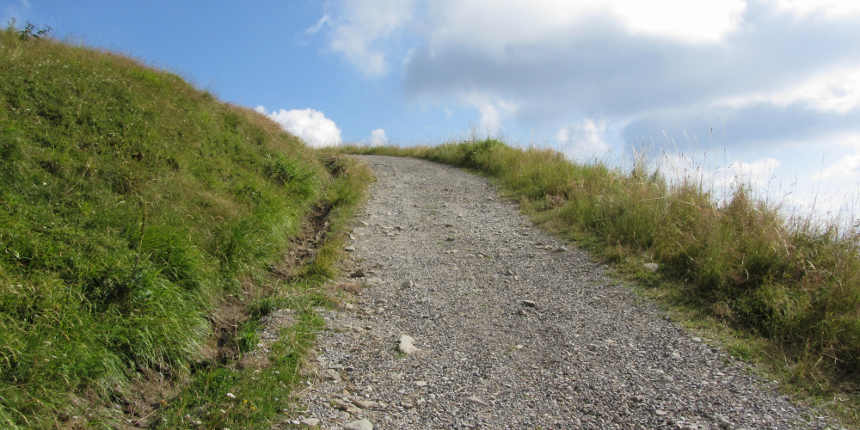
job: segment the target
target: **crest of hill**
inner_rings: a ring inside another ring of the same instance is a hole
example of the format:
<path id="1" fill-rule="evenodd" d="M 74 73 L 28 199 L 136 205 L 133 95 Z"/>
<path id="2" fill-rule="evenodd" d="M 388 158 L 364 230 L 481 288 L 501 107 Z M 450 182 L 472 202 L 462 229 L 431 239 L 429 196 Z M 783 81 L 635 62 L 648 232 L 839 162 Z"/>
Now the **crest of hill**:
<path id="1" fill-rule="evenodd" d="M 86 404 L 109 404 L 128 387 L 136 369 L 153 369 L 170 377 L 180 377 L 199 356 L 200 346 L 212 336 L 207 315 L 222 297 L 240 291 L 239 279 L 249 279 L 263 272 L 298 232 L 303 218 L 320 198 L 331 177 L 314 152 L 259 113 L 221 102 L 170 72 L 154 69 L 124 56 L 28 35 L 11 27 L 0 31 L 0 422 L 4 428 L 55 427 L 65 417 L 81 413 Z M 91 422 L 110 422 L 111 418 L 88 411 Z"/>

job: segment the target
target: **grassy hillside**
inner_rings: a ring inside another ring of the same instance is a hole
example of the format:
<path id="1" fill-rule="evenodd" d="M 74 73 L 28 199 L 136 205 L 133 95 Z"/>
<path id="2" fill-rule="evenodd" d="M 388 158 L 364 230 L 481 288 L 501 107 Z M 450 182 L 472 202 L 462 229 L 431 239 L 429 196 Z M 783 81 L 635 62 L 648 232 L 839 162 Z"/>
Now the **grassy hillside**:
<path id="1" fill-rule="evenodd" d="M 693 180 L 671 186 L 659 173 L 650 172 L 642 162 L 625 172 L 597 162 L 585 165 L 572 163 L 554 150 L 512 148 L 494 139 L 412 148 L 345 148 L 350 152 L 418 157 L 473 169 L 496 179 L 543 226 L 594 249 L 603 260 L 616 263 L 616 268 L 654 288 L 654 292 L 692 314 L 699 324 L 736 330 L 728 339 L 730 353 L 766 363 L 791 389 L 808 393 L 841 409 L 848 420 L 858 421 L 860 382 L 860 231 L 841 231 L 835 226 L 817 226 L 805 218 L 787 218 L 776 208 L 752 197 L 748 188 L 737 188 L 726 203 L 719 203 L 706 184 Z M 659 262 L 659 270 L 654 274 L 642 267 L 644 262 Z"/>
<path id="2" fill-rule="evenodd" d="M 205 351 L 214 341 L 212 315 L 229 300 L 254 302 L 257 318 L 275 306 L 279 291 L 331 276 L 334 247 L 326 246 L 288 282 L 269 276 L 313 208 L 324 208 L 335 221 L 359 198 L 366 175 L 343 159 L 323 158 L 259 113 L 220 102 L 172 73 L 150 68 L 124 56 L 58 42 L 10 27 L 0 33 L 0 428 L 112 427 L 125 422 L 133 399 L 154 379 L 180 390 L 183 382 L 209 389 L 199 376 L 216 371 Z M 162 392 L 165 414 L 175 400 Z M 270 417 L 250 414 L 242 420 L 264 420 Z M 217 418 L 224 423 L 238 422 L 231 415 Z M 244 335 L 253 340 L 253 328 Z"/>

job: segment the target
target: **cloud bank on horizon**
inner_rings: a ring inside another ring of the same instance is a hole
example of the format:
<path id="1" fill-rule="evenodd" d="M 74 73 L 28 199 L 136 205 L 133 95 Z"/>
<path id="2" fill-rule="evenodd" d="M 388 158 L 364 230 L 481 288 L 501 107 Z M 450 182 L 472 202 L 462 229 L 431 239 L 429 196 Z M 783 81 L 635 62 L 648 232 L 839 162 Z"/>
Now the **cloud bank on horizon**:
<path id="1" fill-rule="evenodd" d="M 480 127 L 490 134 L 503 132 L 510 123 L 534 130 L 547 130 L 553 145 L 575 158 L 602 156 L 613 149 L 626 151 L 635 145 L 695 146 L 702 152 L 715 136 L 736 161 L 744 157 L 759 158 L 746 164 L 797 168 L 811 159 L 808 155 L 791 160 L 793 149 L 812 150 L 839 158 L 802 175 L 860 183 L 860 43 L 860 1 L 748 0 L 659 1 L 611 0 L 606 2 L 537 0 L 527 3 L 514 0 L 331 0 L 323 17 L 312 30 L 326 39 L 328 52 L 338 56 L 368 79 L 400 79 L 406 98 L 445 110 L 450 102 L 473 108 L 480 113 Z"/>
<path id="2" fill-rule="evenodd" d="M 689 123 L 694 119 L 715 124 L 753 113 L 768 116 L 767 121 L 795 126 L 766 132 L 775 140 L 797 135 L 799 127 L 816 136 L 820 133 L 794 121 L 799 116 L 832 129 L 835 124 L 855 130 L 860 93 L 860 45 L 845 42 L 860 37 L 860 2 L 785 0 L 716 0 L 697 2 L 671 1 L 644 2 L 617 0 L 600 3 L 541 0 L 527 3 L 510 0 L 442 0 L 433 2 L 414 0 L 334 1 L 318 27 L 326 23 L 329 49 L 368 76 L 385 77 L 399 64 L 406 96 L 444 103 L 453 98 L 482 112 L 482 125 L 498 128 L 506 119 L 515 119 L 536 127 L 570 119 L 625 122 L 624 137 L 647 134 L 659 124 Z"/>

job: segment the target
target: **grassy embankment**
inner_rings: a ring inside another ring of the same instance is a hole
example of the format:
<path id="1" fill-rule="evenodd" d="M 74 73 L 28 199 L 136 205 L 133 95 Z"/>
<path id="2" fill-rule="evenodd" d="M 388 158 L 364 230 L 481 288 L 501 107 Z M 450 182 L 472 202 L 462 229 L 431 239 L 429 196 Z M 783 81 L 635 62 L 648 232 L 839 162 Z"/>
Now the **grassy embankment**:
<path id="1" fill-rule="evenodd" d="M 267 428 L 285 416 L 302 352 L 310 345 L 320 321 L 311 307 L 332 301 L 320 284 L 333 273 L 343 227 L 369 178 L 367 170 L 345 159 L 314 151 L 257 112 L 220 102 L 172 73 L 148 68 L 124 56 L 46 39 L 31 27 L 21 31 L 10 27 L 0 31 L 0 428 L 113 428 L 130 423 L 150 427 L 179 428 L 202 427 Z M 231 360 L 256 346 L 255 330 L 261 317 L 275 308 L 292 308 L 296 321 L 271 348 L 266 366 L 241 370 Z M 309 258 L 299 264 L 285 260 L 292 239 L 302 233 L 304 222 L 313 211 L 328 212 L 327 234 Z"/>
<path id="2" fill-rule="evenodd" d="M 640 162 L 627 172 L 598 163 L 573 164 L 557 151 L 533 148 L 517 150 L 493 139 L 413 148 L 377 147 L 349 147 L 344 150 L 354 153 L 411 156 L 473 169 L 495 179 L 541 226 L 591 248 L 599 258 L 612 263 L 620 272 L 649 286 L 648 294 L 662 297 L 692 324 L 721 336 L 732 354 L 764 364 L 790 391 L 834 406 L 848 422 L 858 423 L 860 379 L 860 232 L 841 232 L 834 226 L 817 226 L 805 218 L 785 218 L 778 209 L 752 197 L 748 188 L 738 188 L 722 205 L 707 185 L 693 179 L 671 186 L 663 175 L 651 172 Z M 659 262 L 659 271 L 653 274 L 642 267 L 645 262 Z"/>

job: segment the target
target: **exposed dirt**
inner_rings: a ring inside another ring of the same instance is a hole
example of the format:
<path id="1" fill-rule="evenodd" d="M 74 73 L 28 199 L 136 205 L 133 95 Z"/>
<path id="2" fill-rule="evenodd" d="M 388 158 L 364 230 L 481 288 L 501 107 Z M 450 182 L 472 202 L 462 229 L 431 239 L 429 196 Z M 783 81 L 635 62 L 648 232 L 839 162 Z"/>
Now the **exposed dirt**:
<path id="1" fill-rule="evenodd" d="M 273 282 L 260 285 L 247 281 L 242 282 L 242 293 L 226 296 L 208 318 L 212 328 L 212 336 L 202 348 L 200 358 L 192 367 L 192 372 L 204 370 L 213 366 L 233 366 L 238 369 L 251 368 L 263 368 L 269 364 L 266 355 L 253 352 L 243 355 L 235 338 L 241 327 L 250 316 L 249 305 L 258 299 L 275 293 L 275 280 L 288 281 L 295 279 L 298 270 L 314 258 L 318 247 L 324 242 L 329 226 L 328 216 L 332 206 L 326 203 L 314 208 L 305 220 L 301 234 L 293 238 L 289 251 L 276 266 L 270 267 Z M 116 388 L 117 401 L 121 402 L 123 411 L 129 424 L 126 429 L 149 428 L 155 423 L 161 409 L 167 407 L 169 402 L 187 381 L 179 380 L 172 376 L 169 369 L 154 369 L 139 366 L 137 375 L 126 391 Z M 280 326 L 290 324 L 291 318 L 289 312 L 277 311 L 272 315 L 265 317 L 263 323 Z"/>
<path id="2" fill-rule="evenodd" d="M 325 239 L 328 232 L 329 223 L 328 217 L 332 207 L 328 202 L 315 207 L 305 221 L 301 234 L 294 238 L 289 251 L 278 265 L 271 267 L 270 271 L 276 278 L 288 281 L 295 279 L 298 274 L 296 271 L 314 258 L 318 249 Z"/>

